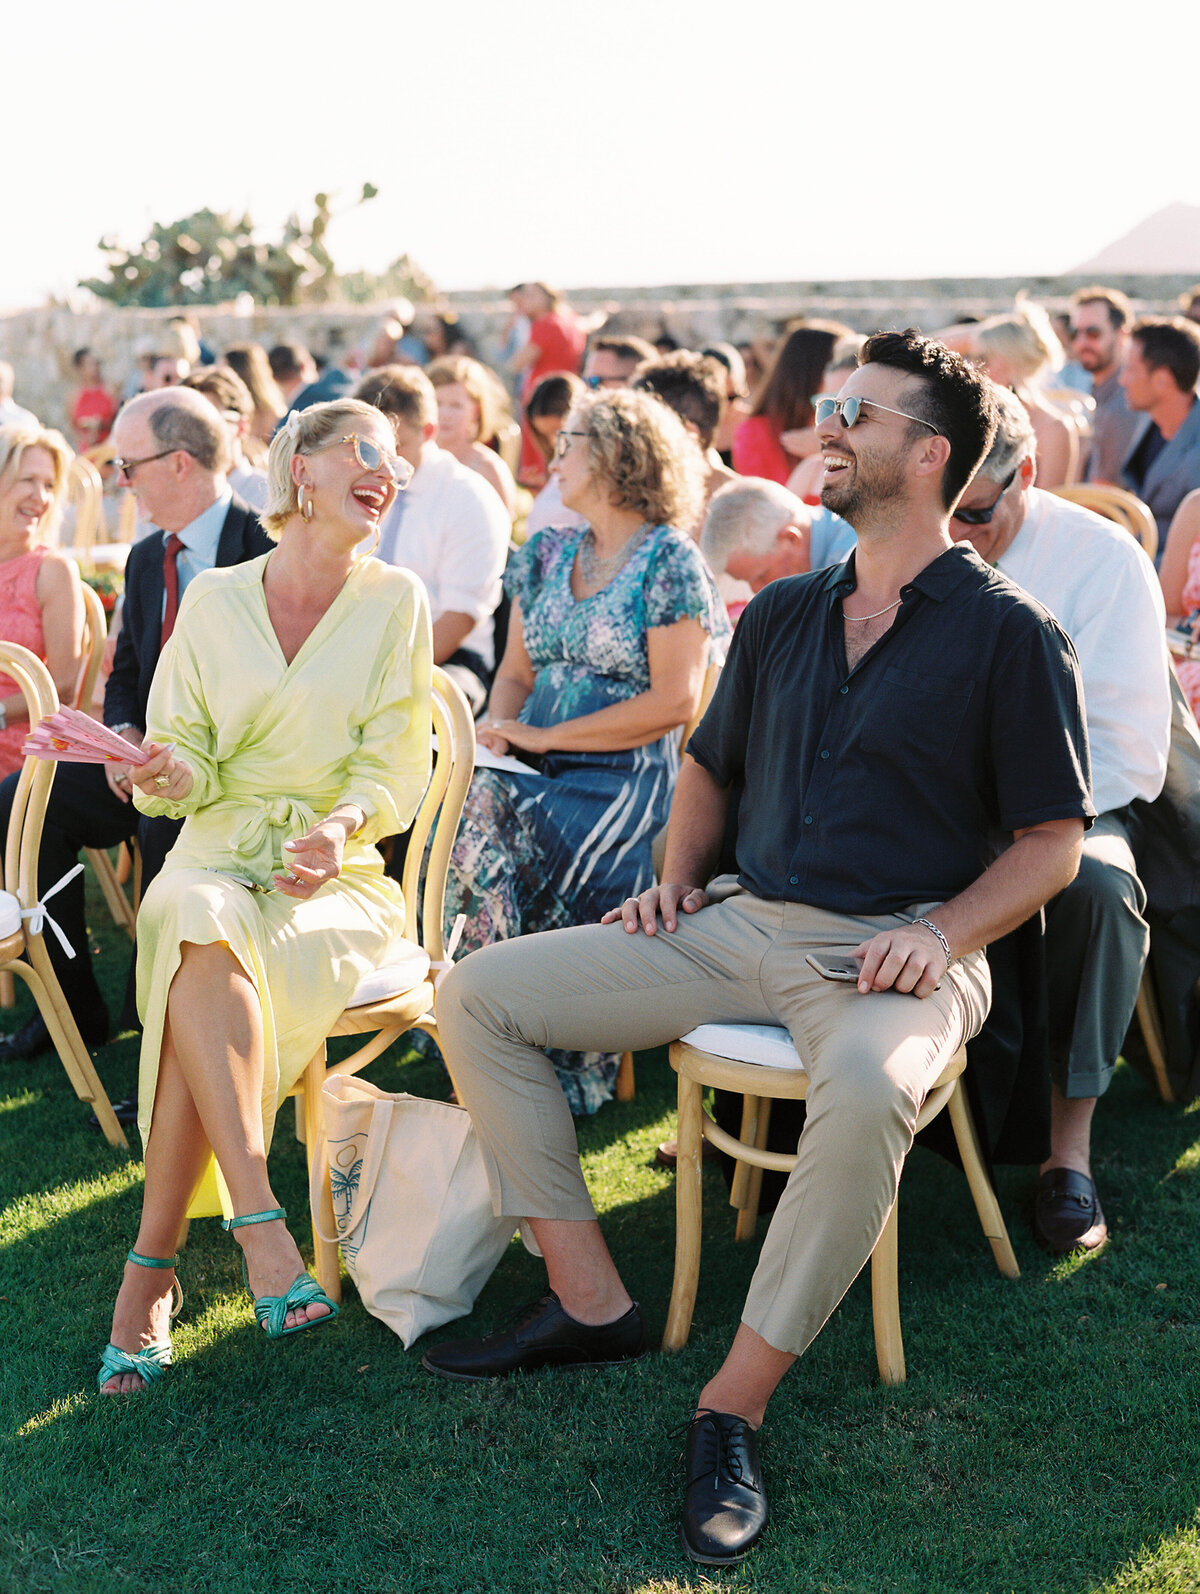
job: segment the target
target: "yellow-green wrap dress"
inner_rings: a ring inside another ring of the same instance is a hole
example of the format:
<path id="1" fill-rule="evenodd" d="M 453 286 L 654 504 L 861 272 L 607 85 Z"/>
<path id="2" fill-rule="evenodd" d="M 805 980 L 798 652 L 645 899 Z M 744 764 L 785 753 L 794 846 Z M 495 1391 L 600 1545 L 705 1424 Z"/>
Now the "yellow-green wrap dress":
<path id="1" fill-rule="evenodd" d="M 286 663 L 268 616 L 263 584 L 266 557 L 205 573 L 190 582 L 155 674 L 148 705 L 147 740 L 173 744 L 195 777 L 188 798 L 174 803 L 134 790 L 142 813 L 186 816 L 185 825 L 139 909 L 137 995 L 143 1027 L 139 1082 L 140 1130 L 149 1138 L 169 989 L 186 943 L 227 943 L 256 988 L 262 1008 L 265 1055 L 261 1113 L 268 1147 L 277 1109 L 367 971 L 389 960 L 405 930 L 400 887 L 386 877 L 374 840 L 408 828 L 429 780 L 431 756 L 431 627 L 425 589 L 412 574 L 369 558 L 357 561 L 343 588 L 290 664 Z M 303 902 L 272 889 L 272 876 L 287 866 L 282 847 L 342 803 L 357 804 L 366 821 L 346 845 L 341 874 Z M 226 1198 L 210 1171 L 190 1209 L 195 1216 L 218 1212 Z M 238 882 L 236 875 L 266 888 L 265 894 Z"/>

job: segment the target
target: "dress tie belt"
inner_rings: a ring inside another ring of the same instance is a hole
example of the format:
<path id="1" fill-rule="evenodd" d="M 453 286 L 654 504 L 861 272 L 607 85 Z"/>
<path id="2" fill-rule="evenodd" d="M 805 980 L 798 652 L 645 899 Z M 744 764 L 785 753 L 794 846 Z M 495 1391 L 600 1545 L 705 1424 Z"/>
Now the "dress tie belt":
<path id="1" fill-rule="evenodd" d="M 230 839 L 230 846 L 234 852 L 247 859 L 257 859 L 269 845 L 272 831 L 278 829 L 288 829 L 290 840 L 304 834 L 316 823 L 315 812 L 306 804 L 294 799 L 283 797 L 267 799 L 247 795 L 237 798 L 240 805 L 252 805 L 255 809 L 234 832 Z"/>

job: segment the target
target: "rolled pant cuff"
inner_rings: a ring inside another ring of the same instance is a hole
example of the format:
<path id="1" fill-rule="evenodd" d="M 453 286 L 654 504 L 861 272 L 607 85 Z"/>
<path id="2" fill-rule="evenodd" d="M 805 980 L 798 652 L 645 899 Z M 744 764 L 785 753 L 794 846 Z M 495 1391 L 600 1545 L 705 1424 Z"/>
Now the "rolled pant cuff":
<path id="1" fill-rule="evenodd" d="M 1070 1100 L 1098 1098 L 1103 1095 L 1111 1083 L 1116 1067 L 1111 1065 L 1101 1071 L 1085 1073 L 1077 1071 L 1052 1069 L 1052 1077 L 1055 1085 L 1063 1097 Z"/>

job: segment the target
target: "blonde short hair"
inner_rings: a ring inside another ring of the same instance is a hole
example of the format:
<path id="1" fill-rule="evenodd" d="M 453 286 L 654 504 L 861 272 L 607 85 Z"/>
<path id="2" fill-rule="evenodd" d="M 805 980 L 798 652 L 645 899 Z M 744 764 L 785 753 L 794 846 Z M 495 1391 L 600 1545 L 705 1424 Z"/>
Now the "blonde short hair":
<path id="1" fill-rule="evenodd" d="M 54 486 L 52 500 L 38 525 L 38 537 L 43 539 L 61 506 L 66 493 L 69 471 L 75 454 L 59 431 L 43 428 L 40 424 L 16 423 L 0 428 L 0 491 L 10 485 L 20 471 L 25 453 L 32 448 L 40 448 L 49 453 L 53 461 Z"/>
<path id="2" fill-rule="evenodd" d="M 1013 312 L 992 316 L 972 328 L 972 342 L 979 355 L 997 354 L 1007 361 L 1018 384 L 1029 382 L 1061 361 L 1061 350 L 1046 311 L 1034 301 L 1019 295 Z"/>
<path id="3" fill-rule="evenodd" d="M 615 507 L 633 510 L 651 522 L 688 530 L 697 522 L 704 502 L 705 469 L 702 454 L 676 414 L 650 393 L 619 389 L 600 391 L 577 402 L 567 420 L 565 429 L 586 434 L 593 481 L 607 489 Z"/>
<path id="4" fill-rule="evenodd" d="M 312 405 L 301 411 L 292 411 L 279 426 L 271 443 L 267 461 L 268 501 L 261 519 L 265 531 L 275 540 L 299 507 L 297 488 L 291 476 L 291 462 L 295 456 L 315 452 L 349 433 L 376 428 L 385 436 L 390 435 L 390 426 L 380 410 L 359 400 L 347 398 Z"/>
<path id="5" fill-rule="evenodd" d="M 497 378 L 478 361 L 464 356 L 449 356 L 433 360 L 426 369 L 426 375 L 435 390 L 450 385 L 461 385 L 478 408 L 478 420 L 475 440 L 488 441 L 495 436 L 501 423 L 506 405 L 506 396 Z"/>

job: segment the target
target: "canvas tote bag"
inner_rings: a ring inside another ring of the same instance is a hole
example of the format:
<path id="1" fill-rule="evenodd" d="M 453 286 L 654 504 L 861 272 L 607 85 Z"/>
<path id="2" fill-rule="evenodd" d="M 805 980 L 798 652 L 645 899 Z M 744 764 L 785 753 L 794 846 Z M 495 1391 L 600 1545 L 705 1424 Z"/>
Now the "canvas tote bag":
<path id="1" fill-rule="evenodd" d="M 323 1091 L 330 1179 L 336 1234 L 322 1237 L 336 1241 L 365 1307 L 398 1335 L 407 1349 L 423 1333 L 468 1313 L 518 1227 L 515 1219 L 494 1217 L 483 1161 L 468 1112 L 459 1106 L 402 1093 L 386 1093 L 360 1077 L 342 1076 L 325 1081 Z"/>

